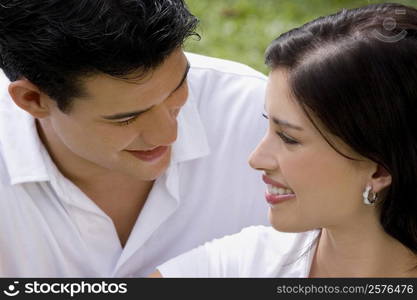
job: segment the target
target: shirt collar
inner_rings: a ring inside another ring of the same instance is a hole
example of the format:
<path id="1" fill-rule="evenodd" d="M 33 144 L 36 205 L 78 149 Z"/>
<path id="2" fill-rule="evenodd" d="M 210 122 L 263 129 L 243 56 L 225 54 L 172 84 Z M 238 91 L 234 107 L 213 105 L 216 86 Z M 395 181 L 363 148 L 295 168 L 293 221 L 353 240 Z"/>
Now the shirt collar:
<path id="1" fill-rule="evenodd" d="M 187 161 L 208 155 L 210 152 L 205 130 L 193 96 L 193 91 L 190 87 L 189 91 L 190 95 L 187 102 L 182 108 L 178 117 L 178 137 L 172 148 L 172 164 Z"/>
<path id="2" fill-rule="evenodd" d="M 281 268 L 277 274 L 277 277 L 290 277 L 294 278 L 299 277 L 303 278 L 309 276 L 310 271 L 313 260 L 318 244 L 318 239 L 322 230 L 316 229 L 309 231 L 294 234 L 296 237 L 293 243 L 290 243 L 286 253 L 283 256 Z"/>
<path id="3" fill-rule="evenodd" d="M 176 141 L 172 147 L 172 153 L 171 162 L 169 167 L 163 176 L 160 181 L 164 182 L 169 192 L 178 202 L 180 198 L 179 195 L 179 184 L 178 163 L 200 158 L 211 154 L 205 129 L 195 102 L 195 93 L 191 86 L 189 86 L 189 96 L 187 101 L 182 108 L 178 116 L 178 136 Z"/>

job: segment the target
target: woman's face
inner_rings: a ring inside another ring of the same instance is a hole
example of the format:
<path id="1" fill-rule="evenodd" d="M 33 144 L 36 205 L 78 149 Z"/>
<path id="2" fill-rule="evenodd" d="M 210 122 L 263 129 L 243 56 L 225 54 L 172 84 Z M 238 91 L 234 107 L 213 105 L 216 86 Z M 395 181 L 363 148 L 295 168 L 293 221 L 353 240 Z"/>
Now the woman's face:
<path id="1" fill-rule="evenodd" d="M 358 161 L 350 160 L 337 153 L 325 140 L 290 94 L 285 70 L 277 69 L 271 72 L 267 88 L 266 105 L 266 113 L 269 120 L 269 127 L 267 133 L 251 155 L 249 162 L 253 168 L 264 171 L 264 180 L 267 184 L 266 198 L 270 204 L 269 219 L 275 229 L 286 232 L 299 232 L 319 228 L 329 228 L 356 222 L 362 217 L 369 217 L 369 214 L 374 214 L 374 210 L 363 204 L 362 194 L 377 167 L 375 163 L 361 157 L 353 151 L 345 144 L 321 127 L 320 129 L 339 151 L 350 157 L 362 160 Z"/>

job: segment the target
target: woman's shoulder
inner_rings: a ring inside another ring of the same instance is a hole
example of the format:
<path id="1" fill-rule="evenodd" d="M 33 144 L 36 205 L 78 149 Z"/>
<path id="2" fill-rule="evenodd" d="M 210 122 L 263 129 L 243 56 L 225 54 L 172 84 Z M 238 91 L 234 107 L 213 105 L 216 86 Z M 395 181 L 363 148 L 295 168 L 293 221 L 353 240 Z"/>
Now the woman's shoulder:
<path id="1" fill-rule="evenodd" d="M 246 252 L 256 253 L 266 257 L 271 256 L 278 258 L 278 257 L 287 258 L 301 253 L 305 250 L 307 250 L 313 245 L 315 240 L 319 234 L 320 230 L 314 230 L 303 232 L 292 233 L 280 232 L 270 226 L 252 226 L 244 229 L 233 237 L 230 241 L 235 243 L 238 242 L 243 246 L 245 246 Z"/>
<path id="2" fill-rule="evenodd" d="M 243 228 L 240 232 L 207 242 L 203 245 L 175 258 L 160 266 L 158 268 L 164 277 L 267 277 L 286 276 L 289 274 L 293 276 L 303 275 L 303 266 L 304 262 L 300 264 L 298 258 L 303 257 L 303 253 L 306 253 L 317 235 L 317 231 L 311 231 L 299 233 L 286 233 L 280 232 L 269 226 L 263 226 L 260 225 Z M 297 265 L 292 263 L 297 261 Z"/>
<path id="3" fill-rule="evenodd" d="M 271 226 L 256 225 L 244 228 L 238 233 L 229 237 L 247 242 L 248 244 L 249 240 L 252 245 L 255 240 L 257 246 L 266 247 L 276 247 L 279 252 L 285 253 L 288 251 L 292 250 L 293 246 L 301 246 L 305 243 L 310 243 L 318 234 L 320 230 L 314 230 L 302 232 L 292 233 L 282 232 L 278 231 Z"/>
<path id="4" fill-rule="evenodd" d="M 280 232 L 269 226 L 250 226 L 233 235 L 227 236 L 210 245 L 209 243 L 206 248 L 211 257 L 220 257 L 223 264 L 227 261 L 227 268 L 221 268 L 224 270 L 234 270 L 229 276 L 248 277 L 303 277 L 308 265 L 310 250 L 314 248 L 315 241 L 319 234 L 320 230 L 315 230 L 297 233 L 290 233 Z"/>

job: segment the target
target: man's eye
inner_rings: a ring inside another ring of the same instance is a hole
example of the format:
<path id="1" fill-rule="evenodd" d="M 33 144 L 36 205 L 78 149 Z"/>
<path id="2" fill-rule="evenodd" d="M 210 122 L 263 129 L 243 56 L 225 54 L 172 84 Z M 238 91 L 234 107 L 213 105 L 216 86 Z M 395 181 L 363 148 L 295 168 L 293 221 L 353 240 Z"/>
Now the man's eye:
<path id="1" fill-rule="evenodd" d="M 133 117 L 129 119 L 121 121 L 115 122 L 117 125 L 122 126 L 126 126 L 130 124 L 137 119 L 138 116 L 134 116 L 136 117 Z"/>

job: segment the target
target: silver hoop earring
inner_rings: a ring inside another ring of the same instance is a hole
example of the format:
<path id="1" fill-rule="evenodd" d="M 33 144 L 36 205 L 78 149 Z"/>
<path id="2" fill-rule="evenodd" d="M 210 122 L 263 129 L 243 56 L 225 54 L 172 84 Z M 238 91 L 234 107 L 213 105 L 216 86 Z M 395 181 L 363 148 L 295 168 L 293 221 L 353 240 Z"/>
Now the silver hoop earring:
<path id="1" fill-rule="evenodd" d="M 363 200 L 364 204 L 369 205 L 374 205 L 378 198 L 377 193 L 376 193 L 370 190 L 372 190 L 372 186 L 367 186 L 365 189 L 364 193 L 363 191 Z"/>

